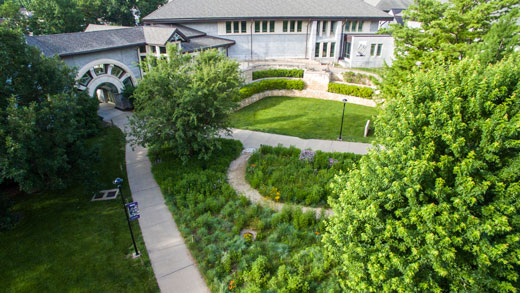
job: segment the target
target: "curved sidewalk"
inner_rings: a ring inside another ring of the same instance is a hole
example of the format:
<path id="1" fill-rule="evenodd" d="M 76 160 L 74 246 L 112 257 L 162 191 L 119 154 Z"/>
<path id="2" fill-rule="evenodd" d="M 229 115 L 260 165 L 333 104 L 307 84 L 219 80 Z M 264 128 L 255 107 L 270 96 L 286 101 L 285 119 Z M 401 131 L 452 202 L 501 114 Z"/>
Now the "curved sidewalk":
<path id="1" fill-rule="evenodd" d="M 326 152 L 349 152 L 359 154 L 367 154 L 372 145 L 367 143 L 339 141 L 312 139 L 302 139 L 297 137 L 282 135 L 261 132 L 248 130 L 236 129 L 232 129 L 231 135 L 222 135 L 222 137 L 235 139 L 241 141 L 245 149 L 252 148 L 258 148 L 262 145 L 276 146 L 280 144 L 285 147 L 295 146 L 297 148 L 302 149 L 320 150 Z"/>
<path id="2" fill-rule="evenodd" d="M 179 231 L 168 208 L 165 203 L 162 193 L 151 172 L 151 163 L 147 156 L 147 149 L 140 147 L 133 149 L 127 142 L 126 147 L 126 166 L 128 178 L 133 200 L 139 202 L 140 214 L 139 224 L 155 275 L 161 292 L 210 292 Z M 128 117 L 133 115 L 129 112 L 123 112 L 116 109 L 111 105 L 101 104 L 98 113 L 107 122 L 112 122 L 126 133 L 127 131 Z"/>

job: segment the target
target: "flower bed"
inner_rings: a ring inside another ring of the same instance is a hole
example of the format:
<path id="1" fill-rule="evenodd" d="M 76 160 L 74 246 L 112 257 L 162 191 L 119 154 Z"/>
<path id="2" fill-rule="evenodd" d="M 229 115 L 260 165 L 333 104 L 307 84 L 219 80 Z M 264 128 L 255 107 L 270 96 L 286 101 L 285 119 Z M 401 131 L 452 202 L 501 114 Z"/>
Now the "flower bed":
<path id="1" fill-rule="evenodd" d="M 304 73 L 304 69 L 268 69 L 270 70 L 265 70 L 253 72 L 252 77 L 253 80 L 264 78 L 275 77 L 288 77 L 299 78 L 303 78 Z"/>
<path id="2" fill-rule="evenodd" d="M 369 99 L 373 97 L 374 91 L 372 88 L 366 87 L 361 87 L 353 85 L 350 85 L 338 83 L 329 83 L 328 86 L 328 92 L 346 95 L 349 95 Z"/>
<path id="3" fill-rule="evenodd" d="M 265 91 L 270 90 L 281 90 L 285 89 L 304 90 L 305 83 L 301 80 L 276 79 L 267 79 L 269 80 L 264 80 L 252 83 L 246 85 L 240 89 L 240 100 L 248 98 L 255 94 Z"/>
<path id="4" fill-rule="evenodd" d="M 276 213 L 266 208 L 252 204 L 243 196 L 239 197 L 226 181 L 226 171 L 231 161 L 239 155 L 242 147 L 239 141 L 222 140 L 222 149 L 207 161 L 191 160 L 184 166 L 180 159 L 169 156 L 167 151 L 150 151 L 151 162 L 156 162 L 153 166 L 152 171 L 162 191 L 183 236 L 212 292 L 242 291 L 253 292 L 341 292 L 336 277 L 336 262 L 325 257 L 321 239 L 324 228 L 323 221 L 317 220 L 312 212 L 303 213 L 300 209 L 285 208 L 280 212 Z M 239 235 L 245 229 L 254 231 L 258 234 L 253 242 Z"/>
<path id="5" fill-rule="evenodd" d="M 315 152 L 307 150 L 301 151 L 294 147 L 288 148 L 280 147 L 262 146 L 259 150 L 250 157 L 246 175 L 246 180 L 265 197 L 277 201 L 290 202 L 310 206 L 327 206 L 327 200 L 332 194 L 331 190 L 328 188 L 328 184 L 334 175 L 342 171 L 345 172 L 353 168 L 362 156 L 350 153 L 327 153 L 319 151 Z"/>

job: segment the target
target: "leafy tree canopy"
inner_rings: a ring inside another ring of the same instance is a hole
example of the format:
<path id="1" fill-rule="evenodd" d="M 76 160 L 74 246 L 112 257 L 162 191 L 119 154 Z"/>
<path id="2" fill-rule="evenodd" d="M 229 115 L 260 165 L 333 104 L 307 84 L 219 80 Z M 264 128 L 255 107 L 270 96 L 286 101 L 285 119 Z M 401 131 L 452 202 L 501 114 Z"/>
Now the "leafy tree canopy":
<path id="1" fill-rule="evenodd" d="M 175 45 L 169 45 L 167 49 L 168 53 L 168 58 L 157 59 L 153 57 L 148 58 L 148 65 L 144 66 L 146 73 L 133 94 L 135 110 L 131 121 L 132 133 L 134 137 L 134 143 L 155 147 L 169 149 L 185 161 L 191 156 L 196 155 L 200 158 L 208 158 L 212 151 L 217 145 L 218 141 L 213 139 L 219 132 L 227 127 L 227 119 L 228 115 L 236 105 L 235 101 L 239 96 L 239 88 L 241 80 L 238 64 L 216 50 L 203 51 L 195 56 L 180 53 Z"/>
<path id="2" fill-rule="evenodd" d="M 442 65 L 433 68 L 428 72 L 419 72 L 398 83 L 398 96 L 388 101 L 377 123 L 379 143 L 385 147 L 371 152 L 361 160 L 359 169 L 337 178 L 333 185 L 340 198 L 331 204 L 335 214 L 330 220 L 324 240 L 327 251 L 342 263 L 343 274 L 339 279 L 344 287 L 350 291 L 374 292 L 393 291 L 409 292 L 416 291 L 516 292 L 520 286 L 520 175 L 520 87 L 519 54 L 515 53 L 495 64 L 481 64 L 478 57 L 464 60 L 447 68 Z"/>
<path id="3" fill-rule="evenodd" d="M 519 0 L 498 0 L 494 1 L 480 0 L 451 0 L 447 1 L 429 0 L 416 0 L 405 12 L 406 25 L 392 25 L 388 31 L 394 37 L 395 45 L 394 53 L 396 57 L 391 66 L 384 70 L 382 88 L 383 93 L 388 99 L 396 94 L 396 85 L 400 79 L 405 78 L 411 71 L 426 70 L 438 64 L 448 64 L 459 61 L 471 54 L 488 33 L 493 25 L 497 20 L 507 18 L 502 22 L 507 22 L 517 29 L 516 20 L 511 21 L 511 15 L 517 16 L 518 8 L 514 8 Z M 507 39 L 509 35 L 503 32 L 495 35 L 502 40 Z"/>
<path id="4" fill-rule="evenodd" d="M 96 158 L 92 150 L 87 148 L 86 138 L 98 131 L 99 121 L 97 115 L 98 101 L 73 88 L 75 72 L 56 58 L 46 58 L 36 49 L 25 44 L 22 34 L 0 26 L 0 183 L 7 179 L 18 183 L 21 190 L 30 192 L 43 189 L 64 187 L 74 179 L 89 175 L 89 162 Z"/>
<path id="5" fill-rule="evenodd" d="M 140 15 L 146 15 L 153 11 L 166 2 L 166 0 L 148 0 L 144 1 L 138 0 L 37 0 L 31 0 L 28 9 L 34 11 L 34 16 L 30 18 L 30 28 L 33 33 L 38 34 L 47 34 L 73 32 L 81 31 L 85 29 L 88 24 L 96 24 L 101 23 L 131 26 L 136 25 L 133 10 L 136 9 Z"/>

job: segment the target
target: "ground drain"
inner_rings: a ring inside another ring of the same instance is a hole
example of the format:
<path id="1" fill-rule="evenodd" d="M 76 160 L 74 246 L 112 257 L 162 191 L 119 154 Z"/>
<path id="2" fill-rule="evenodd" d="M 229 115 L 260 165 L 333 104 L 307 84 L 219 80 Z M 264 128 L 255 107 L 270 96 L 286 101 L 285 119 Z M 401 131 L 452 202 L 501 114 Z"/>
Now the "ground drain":
<path id="1" fill-rule="evenodd" d="M 105 200 L 109 200 L 117 198 L 118 193 L 119 195 L 119 190 L 117 189 L 112 189 L 108 190 L 102 190 L 95 193 L 91 200 L 92 201 Z"/>

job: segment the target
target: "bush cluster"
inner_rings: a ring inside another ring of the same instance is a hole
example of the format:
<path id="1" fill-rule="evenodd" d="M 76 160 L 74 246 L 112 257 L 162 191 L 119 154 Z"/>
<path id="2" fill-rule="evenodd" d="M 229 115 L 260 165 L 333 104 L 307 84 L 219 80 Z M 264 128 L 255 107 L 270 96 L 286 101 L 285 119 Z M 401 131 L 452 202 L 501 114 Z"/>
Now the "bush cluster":
<path id="1" fill-rule="evenodd" d="M 343 75 L 344 82 L 366 85 L 371 85 L 375 83 L 376 79 L 376 78 L 370 75 L 365 74 L 361 73 L 357 73 L 349 71 L 343 72 Z"/>
<path id="2" fill-rule="evenodd" d="M 154 164 L 152 169 L 175 219 L 212 292 L 242 291 L 253 292 L 341 292 L 334 274 L 338 268 L 336 262 L 325 257 L 321 242 L 321 236 L 325 224 L 312 212 L 303 213 L 301 209 L 286 208 L 276 213 L 269 209 L 250 203 L 247 198 L 238 196 L 226 180 L 226 171 L 231 161 L 239 155 L 242 147 L 239 141 L 221 140 L 222 150 L 208 161 L 193 159 L 184 166 L 178 158 L 159 150 L 150 151 L 150 156 Z M 248 241 L 239 235 L 243 228 L 252 229 L 258 233 L 255 241 Z"/>
<path id="3" fill-rule="evenodd" d="M 290 202 L 310 206 L 326 206 L 328 198 L 334 194 L 328 189 L 329 182 L 335 175 L 341 172 L 346 172 L 353 168 L 362 156 L 350 153 L 327 153 L 319 151 L 315 152 L 312 160 L 304 159 L 300 156 L 301 150 L 294 147 L 287 148 L 281 147 L 262 146 L 259 150 L 250 157 L 246 175 L 246 180 L 264 196 L 276 201 L 285 202 Z"/>
<path id="4" fill-rule="evenodd" d="M 252 77 L 253 80 L 264 78 L 275 77 L 286 77 L 303 78 L 304 70 L 302 69 L 268 69 L 270 70 L 265 70 L 253 72 Z"/>
<path id="5" fill-rule="evenodd" d="M 242 100 L 250 97 L 255 94 L 269 90 L 285 90 L 283 89 L 292 90 L 290 89 L 299 90 L 303 90 L 305 83 L 301 80 L 276 79 L 267 79 L 269 80 L 264 80 L 252 83 L 246 85 L 240 89 L 240 99 Z"/>
<path id="6" fill-rule="evenodd" d="M 338 83 L 329 83 L 328 88 L 328 92 L 346 95 L 355 96 L 363 98 L 367 98 L 369 99 L 373 97 L 374 91 L 372 88 L 366 87 L 361 87 L 353 85 L 350 85 Z"/>

